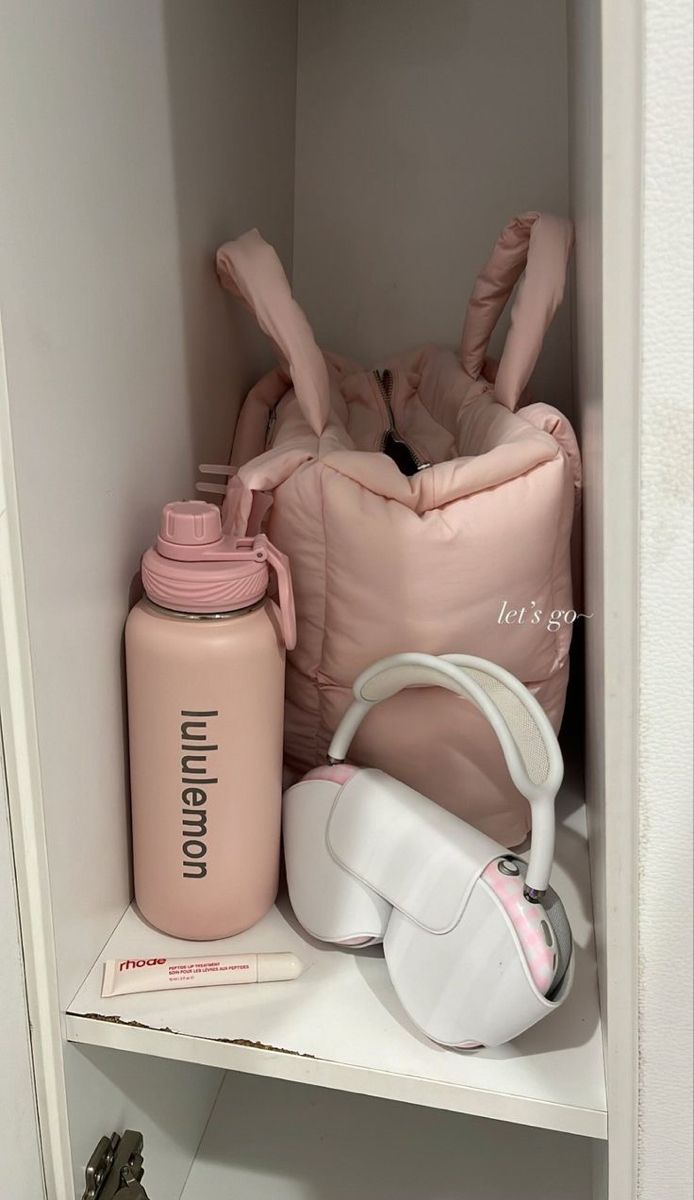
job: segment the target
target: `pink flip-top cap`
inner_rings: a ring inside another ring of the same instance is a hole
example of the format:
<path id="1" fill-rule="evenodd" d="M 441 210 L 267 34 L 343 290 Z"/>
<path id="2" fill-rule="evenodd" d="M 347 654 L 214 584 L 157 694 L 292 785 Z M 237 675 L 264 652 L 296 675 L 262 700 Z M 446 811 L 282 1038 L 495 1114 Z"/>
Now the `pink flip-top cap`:
<path id="1" fill-rule="evenodd" d="M 162 510 L 160 525 L 159 538 L 163 541 L 183 546 L 210 545 L 222 539 L 221 511 L 215 505 L 202 501 L 189 501 L 168 503 Z"/>
<path id="2" fill-rule="evenodd" d="M 231 612 L 251 606 L 263 598 L 267 591 L 269 580 L 268 565 L 264 555 L 260 557 L 249 539 L 232 540 L 223 537 L 220 512 L 216 505 L 194 500 L 166 504 L 162 512 L 159 535 L 156 544 L 145 552 L 142 561 L 142 580 L 148 598 L 162 607 L 178 612 L 201 614 Z"/>
<path id="3" fill-rule="evenodd" d="M 270 566 L 274 571 L 277 579 L 282 630 L 287 649 L 293 649 L 296 643 L 296 621 L 290 570 L 287 558 L 270 543 L 264 534 L 239 538 L 224 532 L 219 508 L 206 502 L 194 500 L 167 504 L 163 509 L 157 543 L 146 551 L 142 560 L 142 580 L 148 598 L 162 607 L 177 612 L 192 614 L 217 614 L 237 611 L 251 606 L 263 599 L 268 590 Z"/>

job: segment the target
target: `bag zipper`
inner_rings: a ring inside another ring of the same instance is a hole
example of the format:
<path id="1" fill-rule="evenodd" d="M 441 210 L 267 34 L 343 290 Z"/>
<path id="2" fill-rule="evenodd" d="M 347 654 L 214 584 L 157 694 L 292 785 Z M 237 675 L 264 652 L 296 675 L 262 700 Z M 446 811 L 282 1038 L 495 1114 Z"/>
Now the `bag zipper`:
<path id="1" fill-rule="evenodd" d="M 411 476 L 431 466 L 431 463 L 422 460 L 411 445 L 398 433 L 392 407 L 392 401 L 394 378 L 393 373 L 389 368 L 383 371 L 375 370 L 373 374 L 386 410 L 388 426 L 384 433 L 381 444 L 382 452 L 386 454 L 393 460 L 404 475 Z"/>
<path id="2" fill-rule="evenodd" d="M 275 426 L 277 419 L 277 410 L 280 402 L 278 399 L 269 411 L 266 429 L 265 445 L 265 449 L 269 449 L 272 437 L 274 433 Z"/>

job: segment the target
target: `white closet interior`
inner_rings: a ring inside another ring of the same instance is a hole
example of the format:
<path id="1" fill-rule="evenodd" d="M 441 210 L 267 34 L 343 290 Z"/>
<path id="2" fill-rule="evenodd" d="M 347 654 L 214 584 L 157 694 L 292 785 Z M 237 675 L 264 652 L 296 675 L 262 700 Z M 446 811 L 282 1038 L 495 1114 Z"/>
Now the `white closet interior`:
<path id="1" fill-rule="evenodd" d="M 35 773 L 12 802 L 20 858 L 19 898 L 26 930 L 53 928 L 54 943 L 33 1001 L 48 1004 L 57 989 L 75 1188 L 82 1184 L 84 1164 L 101 1133 L 128 1126 L 144 1131 L 146 1182 L 152 1200 L 352 1200 L 496 1200 L 510 1188 L 518 1200 L 587 1200 L 608 1124 L 583 786 L 582 665 L 578 657 L 564 741 L 571 767 L 561 806 L 555 885 L 567 904 L 578 944 L 577 983 L 569 1004 L 514 1045 L 472 1056 L 428 1045 L 405 1024 L 387 990 L 382 961 L 302 946 L 312 971 L 250 1008 L 244 996 L 142 995 L 104 1004 L 99 995 L 101 960 L 167 945 L 132 912 L 121 635 L 132 582 L 163 502 L 192 492 L 197 462 L 225 459 L 242 396 L 273 356 L 247 316 L 217 285 L 212 260 L 217 244 L 255 225 L 275 245 L 322 345 L 367 363 L 426 340 L 456 344 L 472 279 L 508 218 L 531 208 L 578 217 L 577 276 L 548 336 L 532 392 L 571 415 L 583 436 L 588 484 L 587 579 L 594 596 L 599 544 L 599 397 L 586 395 L 585 378 L 600 340 L 600 3 L 588 0 L 483 0 L 160 0 L 138 5 L 82 1 L 36 15 L 33 6 L 12 6 L 0 46 L 0 122 L 7 150 L 0 224 L 13 234 L 0 245 L 0 299 L 23 571 L 13 602 L 27 615 L 33 696 L 25 717 L 25 760 Z M 255 950 L 303 939 L 283 906 L 237 943 Z M 597 793 L 589 818 L 595 843 L 593 894 L 603 897 L 604 823 Z M 588 644 L 589 692 L 602 671 L 597 636 L 589 627 L 576 640 Z M 11 689 L 1 699 L 4 725 L 23 702 Z M 51 1134 L 56 1164 L 68 1143 L 58 1120 Z M 603 902 L 598 903 L 599 941 L 605 943 Z M 30 812 L 45 822 L 44 845 Z"/>

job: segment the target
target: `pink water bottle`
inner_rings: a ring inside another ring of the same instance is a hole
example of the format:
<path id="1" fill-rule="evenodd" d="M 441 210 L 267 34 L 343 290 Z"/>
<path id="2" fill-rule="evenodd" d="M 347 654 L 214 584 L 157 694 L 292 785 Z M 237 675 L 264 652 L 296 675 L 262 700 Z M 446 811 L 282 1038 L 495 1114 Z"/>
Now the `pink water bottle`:
<path id="1" fill-rule="evenodd" d="M 126 623 L 126 645 L 135 897 L 143 916 L 160 930 L 179 937 L 210 940 L 229 936 L 251 926 L 271 907 L 277 892 L 280 841 L 285 650 L 295 644 L 294 607 L 287 559 L 262 536 L 239 539 L 223 533 L 219 510 L 212 504 L 194 501 L 166 505 L 157 541 L 142 557 L 142 578 L 146 596 L 131 612 Z M 267 596 L 270 567 L 277 575 L 279 607 Z"/>

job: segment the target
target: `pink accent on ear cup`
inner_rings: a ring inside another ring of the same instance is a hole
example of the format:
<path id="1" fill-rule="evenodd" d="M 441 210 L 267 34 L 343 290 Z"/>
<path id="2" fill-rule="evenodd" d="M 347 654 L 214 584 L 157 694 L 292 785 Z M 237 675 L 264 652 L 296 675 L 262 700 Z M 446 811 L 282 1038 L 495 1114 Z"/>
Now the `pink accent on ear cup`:
<path id="1" fill-rule="evenodd" d="M 544 995 L 550 990 L 556 970 L 557 957 L 552 930 L 542 904 L 529 902 L 523 895 L 524 879 L 520 872 L 516 875 L 505 874 L 499 868 L 499 864 L 510 860 L 496 859 L 488 865 L 482 876 L 499 900 L 513 924 L 524 952 L 531 976 L 538 990 Z"/>
<path id="2" fill-rule="evenodd" d="M 337 783 L 341 786 L 345 784 L 358 772 L 359 768 L 353 766 L 347 763 L 340 763 L 335 765 L 327 764 L 315 768 L 305 775 L 304 781 L 317 780 L 323 780 Z"/>
<path id="3" fill-rule="evenodd" d="M 344 938 L 335 944 L 346 946 L 357 948 L 378 944 L 383 940 L 380 938 L 374 938 L 371 936 L 361 937 L 356 937 Z"/>

